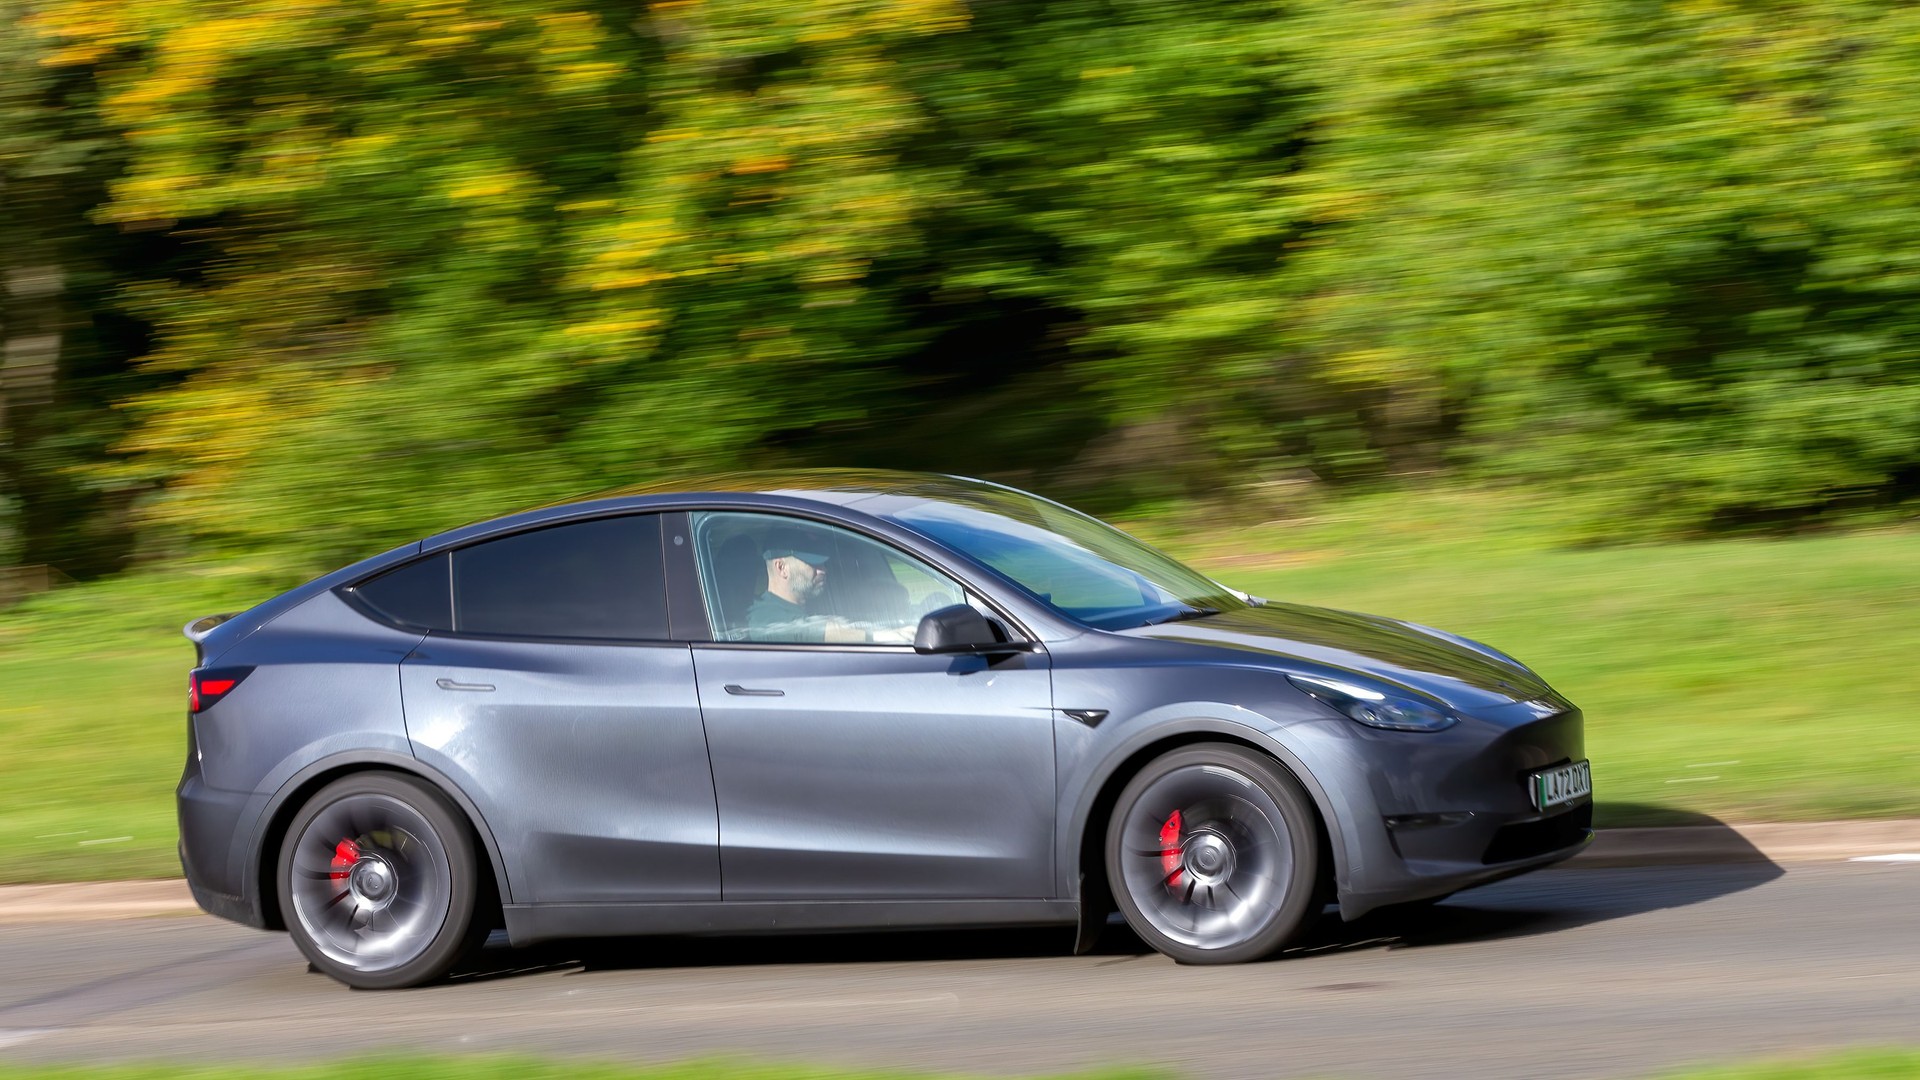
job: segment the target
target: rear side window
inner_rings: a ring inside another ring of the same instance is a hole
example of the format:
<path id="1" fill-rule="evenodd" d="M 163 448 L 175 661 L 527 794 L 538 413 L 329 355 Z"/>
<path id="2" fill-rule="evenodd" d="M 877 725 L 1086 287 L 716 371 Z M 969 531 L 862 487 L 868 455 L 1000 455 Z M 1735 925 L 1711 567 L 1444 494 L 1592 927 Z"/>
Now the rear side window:
<path id="1" fill-rule="evenodd" d="M 448 555 L 442 554 L 408 564 L 354 587 L 352 592 L 381 618 L 389 622 L 412 627 L 444 631 L 453 627 Z"/>
<path id="2" fill-rule="evenodd" d="M 455 551 L 452 557 L 454 626 L 455 632 L 510 636 L 641 640 L 668 638 L 660 521 L 658 515 L 635 515 L 574 523 L 510 536 Z"/>

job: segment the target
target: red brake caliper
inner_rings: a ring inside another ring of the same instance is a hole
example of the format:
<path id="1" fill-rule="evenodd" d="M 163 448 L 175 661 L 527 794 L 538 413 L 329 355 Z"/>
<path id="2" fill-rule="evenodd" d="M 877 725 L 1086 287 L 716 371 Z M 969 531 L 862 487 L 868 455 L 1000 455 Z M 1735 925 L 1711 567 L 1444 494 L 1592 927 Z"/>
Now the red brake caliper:
<path id="1" fill-rule="evenodd" d="M 345 881 L 350 875 L 351 868 L 361 857 L 360 847 L 354 839 L 343 839 L 337 844 L 331 863 L 330 879 L 337 884 Z"/>
<path id="2" fill-rule="evenodd" d="M 1183 877 L 1183 872 L 1180 868 L 1183 854 L 1180 843 L 1183 826 L 1181 810 L 1175 809 L 1159 830 L 1159 838 L 1163 871 L 1166 875 L 1166 882 L 1169 887 L 1178 887 Z"/>

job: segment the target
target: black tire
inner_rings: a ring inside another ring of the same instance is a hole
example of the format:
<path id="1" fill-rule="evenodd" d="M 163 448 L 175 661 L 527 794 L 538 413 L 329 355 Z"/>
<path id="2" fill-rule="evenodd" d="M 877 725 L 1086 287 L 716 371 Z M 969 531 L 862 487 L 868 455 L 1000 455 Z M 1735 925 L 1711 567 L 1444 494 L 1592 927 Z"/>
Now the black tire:
<path id="1" fill-rule="evenodd" d="M 364 772 L 339 779 L 317 792 L 291 820 L 276 866 L 281 914 L 292 938 L 314 968 L 360 990 L 412 987 L 441 978 L 477 945 L 486 923 L 474 917 L 480 890 L 473 834 L 463 815 L 438 791 L 416 778 L 388 772 Z"/>
<path id="2" fill-rule="evenodd" d="M 1246 748 L 1228 744 L 1198 744 L 1173 751 L 1146 765 L 1121 791 L 1109 822 L 1105 852 L 1111 894 L 1133 930 L 1154 949 L 1183 964 L 1243 963 L 1268 956 L 1295 938 L 1316 914 L 1320 865 L 1317 818 L 1305 790 L 1272 759 Z"/>

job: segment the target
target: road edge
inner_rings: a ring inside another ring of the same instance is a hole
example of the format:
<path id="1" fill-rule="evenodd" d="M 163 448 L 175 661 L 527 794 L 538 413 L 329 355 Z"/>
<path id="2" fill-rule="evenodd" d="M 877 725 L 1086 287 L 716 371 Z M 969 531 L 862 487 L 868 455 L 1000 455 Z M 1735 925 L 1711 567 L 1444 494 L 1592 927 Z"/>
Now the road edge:
<path id="1" fill-rule="evenodd" d="M 1909 855 L 1920 863 L 1920 819 L 1899 820 L 1601 829 L 1587 849 L 1563 865 L 1577 869 L 1768 862 L 1803 863 Z M 200 914 L 183 879 L 68 883 L 0 886 L 0 925 L 39 922 L 65 922 Z"/>

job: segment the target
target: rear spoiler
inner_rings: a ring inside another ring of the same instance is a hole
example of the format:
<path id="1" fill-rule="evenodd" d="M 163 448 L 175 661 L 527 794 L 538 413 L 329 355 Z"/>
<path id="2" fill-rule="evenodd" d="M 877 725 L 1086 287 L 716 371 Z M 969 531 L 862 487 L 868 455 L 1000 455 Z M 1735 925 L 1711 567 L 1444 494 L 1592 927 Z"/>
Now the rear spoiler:
<path id="1" fill-rule="evenodd" d="M 235 612 L 204 616 L 192 621 L 183 627 L 182 632 L 194 644 L 196 651 L 196 664 L 205 658 L 201 644 L 215 628 L 233 618 L 240 613 Z"/>

